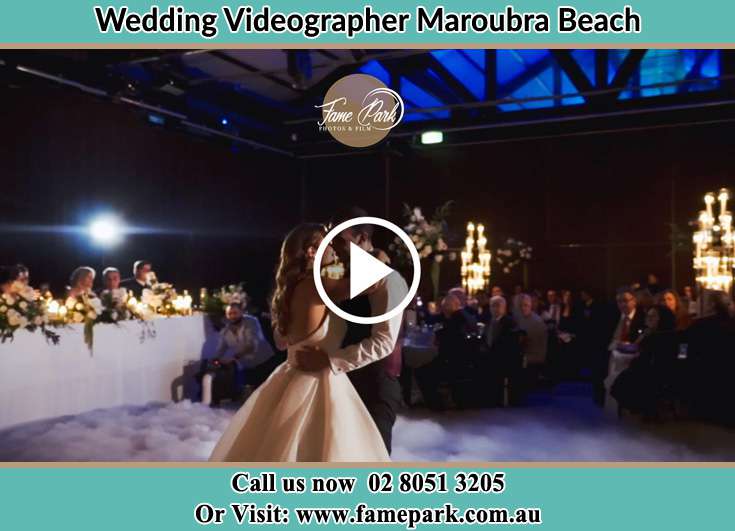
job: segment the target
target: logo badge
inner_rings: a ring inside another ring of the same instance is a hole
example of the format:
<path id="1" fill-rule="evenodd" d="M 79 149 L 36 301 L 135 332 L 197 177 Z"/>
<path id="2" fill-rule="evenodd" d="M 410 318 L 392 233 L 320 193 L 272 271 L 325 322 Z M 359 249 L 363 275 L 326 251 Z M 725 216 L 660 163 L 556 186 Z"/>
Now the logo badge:
<path id="1" fill-rule="evenodd" d="M 324 99 L 323 104 L 315 107 L 322 110 L 322 118 L 318 122 L 319 131 L 328 131 L 338 142 L 351 147 L 366 147 L 376 144 L 386 137 L 390 130 L 400 123 L 404 114 L 404 104 L 400 95 L 384 85 L 382 81 L 372 76 L 364 74 L 352 74 L 340 79 L 331 86 Z"/>

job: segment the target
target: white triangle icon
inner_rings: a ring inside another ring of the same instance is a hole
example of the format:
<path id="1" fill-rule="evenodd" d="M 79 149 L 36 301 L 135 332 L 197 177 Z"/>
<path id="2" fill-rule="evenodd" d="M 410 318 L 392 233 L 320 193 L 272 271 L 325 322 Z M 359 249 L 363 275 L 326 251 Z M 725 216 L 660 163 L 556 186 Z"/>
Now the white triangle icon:
<path id="1" fill-rule="evenodd" d="M 351 299 L 358 295 L 374 284 L 395 271 L 379 260 L 353 243 L 350 243 L 350 297 Z"/>

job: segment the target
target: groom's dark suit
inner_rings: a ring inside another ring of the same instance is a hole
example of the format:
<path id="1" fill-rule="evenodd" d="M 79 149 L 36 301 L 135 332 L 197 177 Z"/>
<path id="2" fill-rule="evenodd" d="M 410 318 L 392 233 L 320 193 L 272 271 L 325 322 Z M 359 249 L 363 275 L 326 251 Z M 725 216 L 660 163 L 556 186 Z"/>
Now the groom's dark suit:
<path id="1" fill-rule="evenodd" d="M 396 412 L 402 403 L 402 396 L 401 389 L 398 379 L 400 375 L 401 361 L 401 348 L 400 340 L 389 356 L 347 373 L 354 386 L 376 424 L 380 432 L 389 454 L 392 448 L 392 428 L 396 419 Z M 373 326 L 347 322 L 347 331 L 341 347 L 357 344 L 371 336 Z M 372 311 L 368 295 L 363 295 L 347 301 L 340 305 L 342 309 L 351 314 L 359 316 L 372 316 Z"/>

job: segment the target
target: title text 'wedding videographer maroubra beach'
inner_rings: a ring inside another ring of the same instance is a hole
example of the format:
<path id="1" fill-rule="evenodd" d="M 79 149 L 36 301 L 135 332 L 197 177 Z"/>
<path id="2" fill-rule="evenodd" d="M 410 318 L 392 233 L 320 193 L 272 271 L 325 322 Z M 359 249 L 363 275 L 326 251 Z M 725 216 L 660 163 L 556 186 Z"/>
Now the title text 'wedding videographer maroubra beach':
<path id="1" fill-rule="evenodd" d="M 197 34 L 208 39 L 216 37 L 220 30 L 219 21 L 224 19 L 224 27 L 229 33 L 264 34 L 301 34 L 304 38 L 315 39 L 325 34 L 342 36 L 351 39 L 360 34 L 369 33 L 401 34 L 414 29 L 419 33 L 431 32 L 439 34 L 456 33 L 552 33 L 553 16 L 547 12 L 522 12 L 510 6 L 499 12 L 474 12 L 470 13 L 449 11 L 442 6 L 430 9 L 418 5 L 414 13 L 402 12 L 378 12 L 368 5 L 356 12 L 332 12 L 286 13 L 275 11 L 266 5 L 256 11 L 251 5 L 234 8 L 223 6 L 220 13 L 188 11 L 183 6 L 170 6 L 164 10 L 155 5 L 145 12 L 137 12 L 125 7 L 95 7 L 94 12 L 100 33 L 158 33 Z M 565 5 L 557 9 L 555 30 L 559 33 L 640 33 L 642 25 L 642 17 L 627 5 L 622 11 L 607 13 L 583 12 Z"/>

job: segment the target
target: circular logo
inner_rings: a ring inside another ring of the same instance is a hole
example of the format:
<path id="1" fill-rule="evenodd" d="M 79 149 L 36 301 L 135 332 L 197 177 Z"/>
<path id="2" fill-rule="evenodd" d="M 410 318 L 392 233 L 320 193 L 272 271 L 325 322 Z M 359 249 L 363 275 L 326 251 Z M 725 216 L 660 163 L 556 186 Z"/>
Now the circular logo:
<path id="1" fill-rule="evenodd" d="M 407 234 L 396 225 L 384 219 L 366 216 L 351 219 L 341 223 L 330 230 L 318 247 L 314 260 L 313 276 L 317 292 L 324 303 L 333 313 L 350 322 L 361 324 L 376 324 L 390 319 L 401 313 L 410 303 L 416 294 L 420 283 L 420 257 L 412 241 Z M 381 315 L 367 317 L 353 315 L 339 308 L 329 297 L 324 288 L 321 277 L 321 268 L 315 265 L 320 265 L 327 247 L 333 239 L 337 237 L 342 231 L 356 225 L 377 225 L 387 229 L 397 235 L 409 250 L 413 265 L 413 275 L 411 284 L 407 293 L 401 302 L 394 308 Z"/>
<path id="2" fill-rule="evenodd" d="M 318 121 L 319 130 L 327 131 L 338 141 L 350 147 L 367 147 L 375 144 L 385 138 L 390 130 L 401 122 L 404 112 L 404 102 L 398 93 L 384 85 L 382 81 L 372 76 L 364 74 L 352 74 L 342 78 L 332 85 L 325 96 L 323 104 L 316 107 L 322 110 L 322 119 Z"/>

